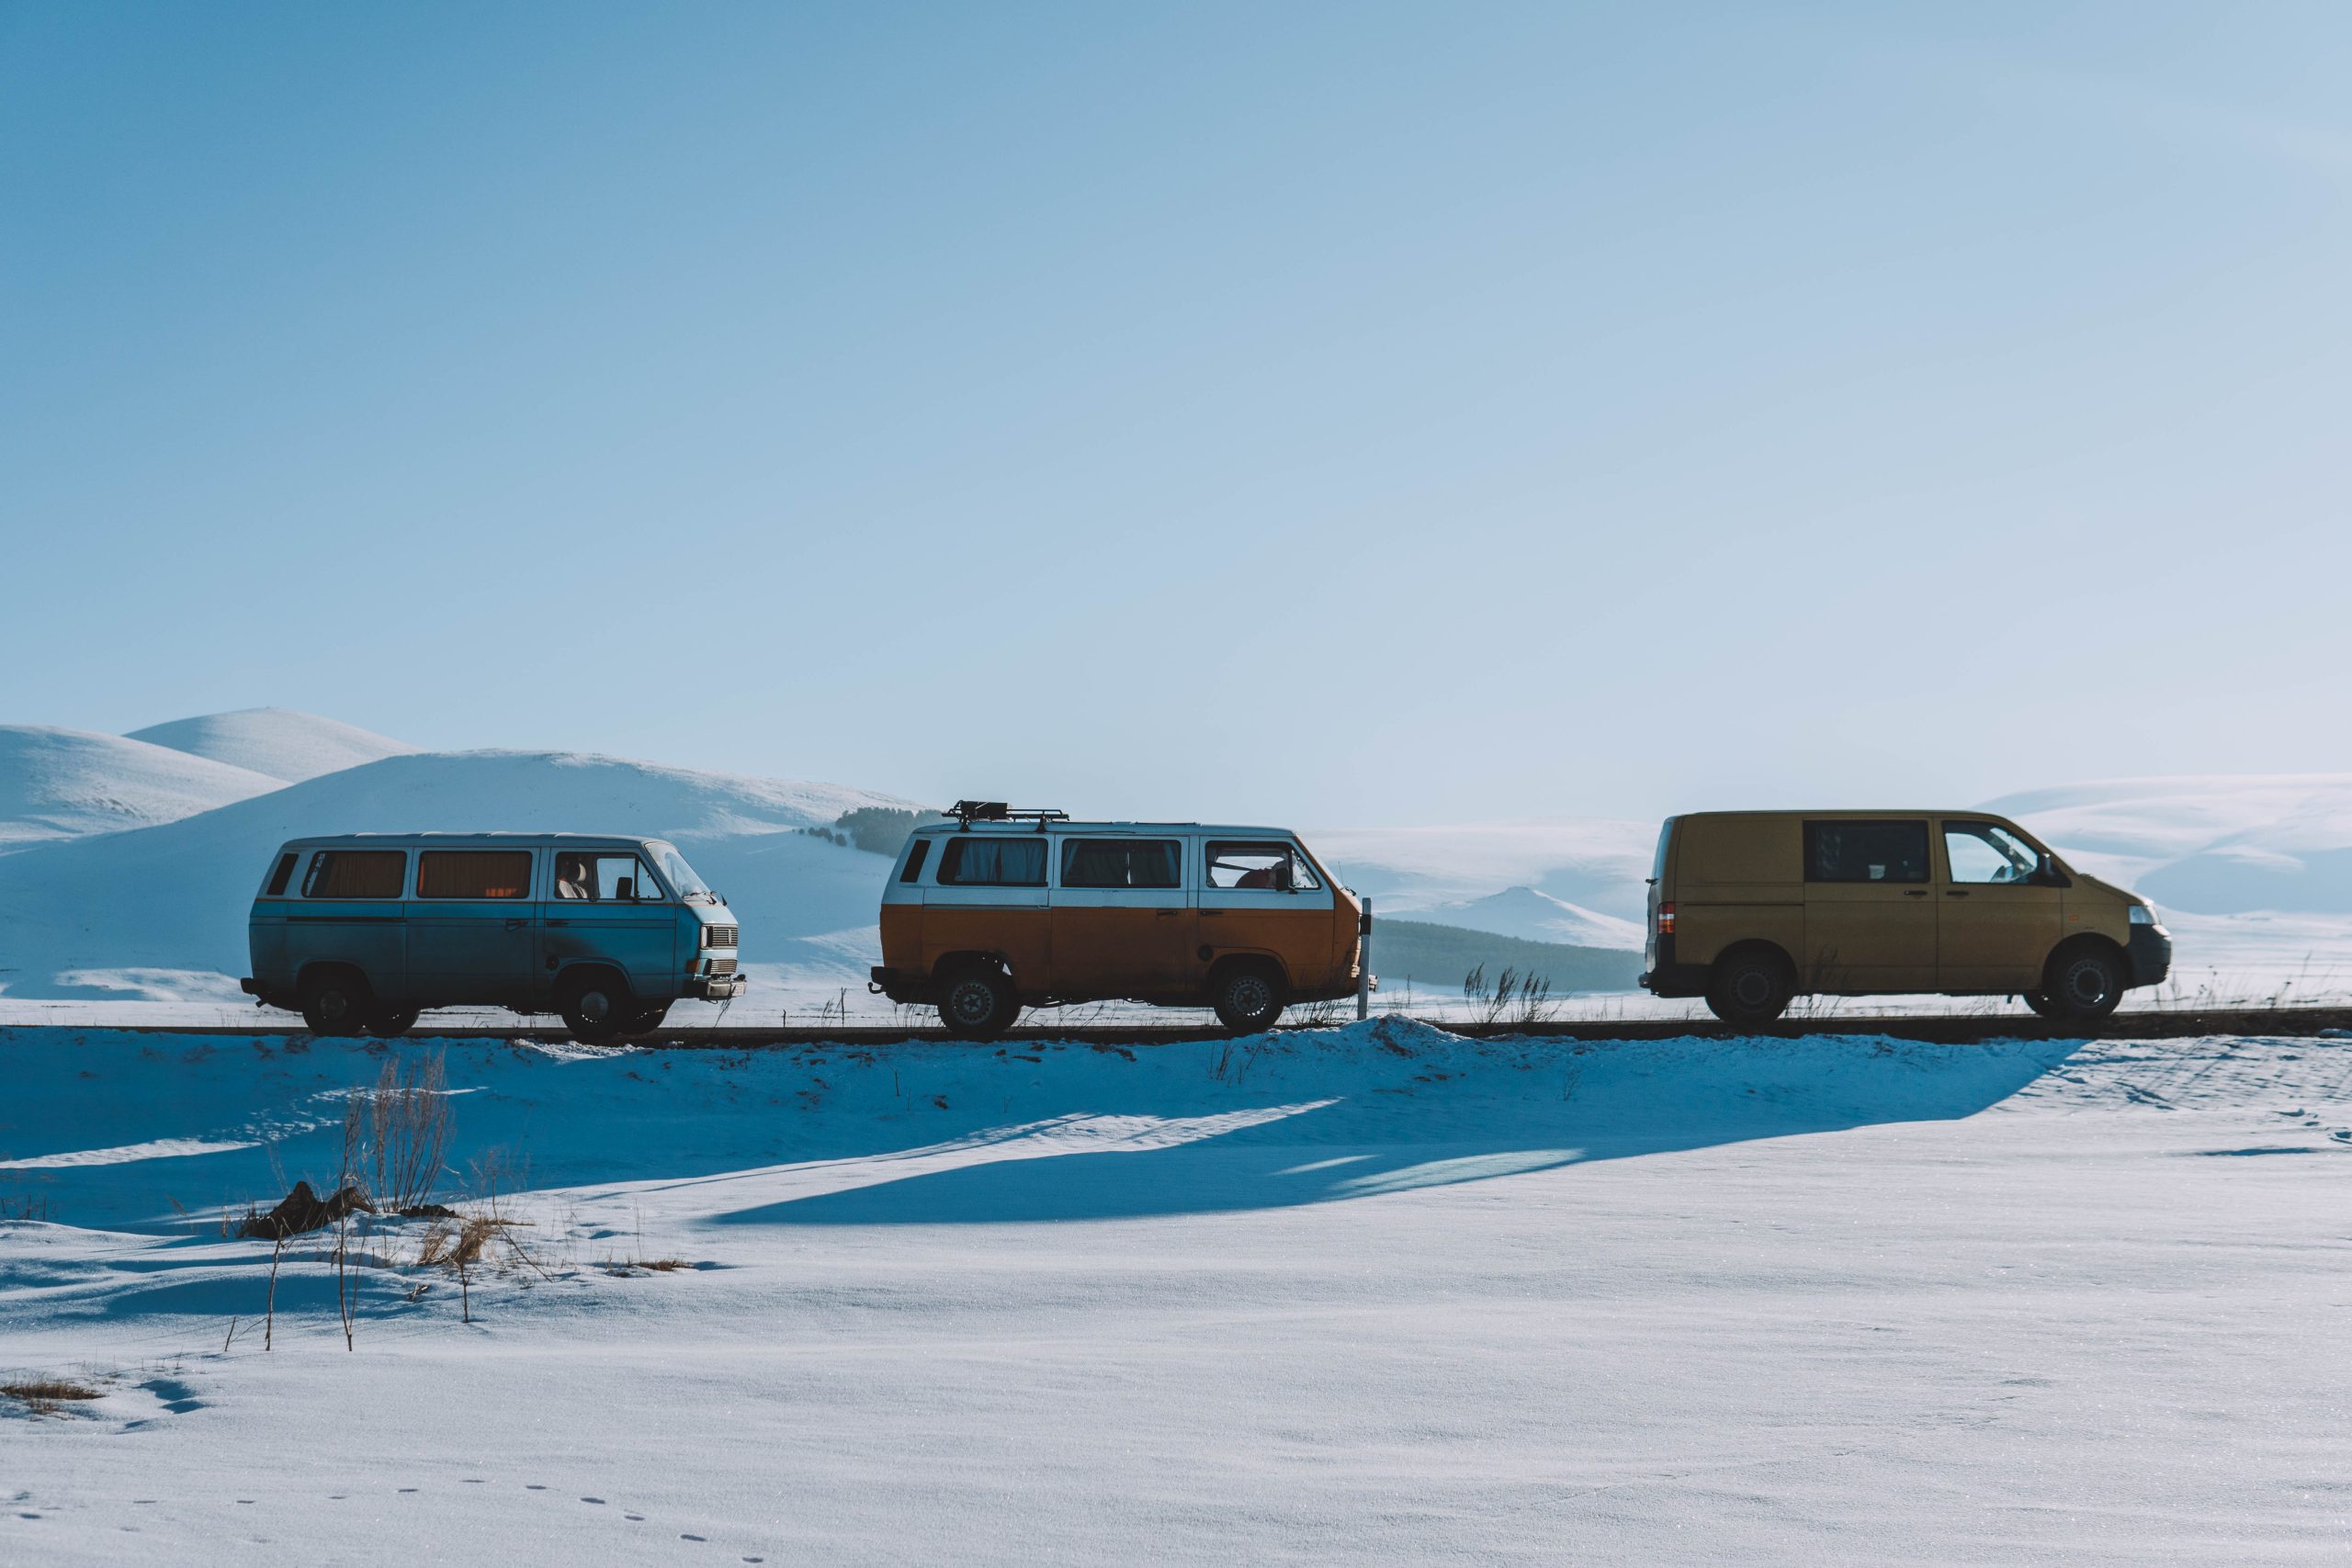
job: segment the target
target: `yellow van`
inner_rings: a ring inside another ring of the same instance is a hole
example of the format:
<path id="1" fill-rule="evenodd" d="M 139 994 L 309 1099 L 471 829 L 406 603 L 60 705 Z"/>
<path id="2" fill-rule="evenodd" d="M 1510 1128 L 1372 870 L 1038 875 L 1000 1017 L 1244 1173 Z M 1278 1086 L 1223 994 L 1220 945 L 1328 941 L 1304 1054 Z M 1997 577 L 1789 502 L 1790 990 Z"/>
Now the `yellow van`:
<path id="1" fill-rule="evenodd" d="M 1332 999 L 1355 993 L 1360 971 L 1362 908 L 1290 831 L 1277 828 L 1071 821 L 1060 811 L 1012 811 L 1001 803 L 958 802 L 955 821 L 919 828 L 901 852 L 885 888 L 879 914 L 883 963 L 872 969 L 870 989 L 902 1004 L 934 1003 L 950 1033 L 983 1039 L 1010 1026 L 1021 1007 L 1122 998 L 1175 1006 L 1212 1006 L 1228 1029 L 1257 1032 L 1273 1024 L 1288 1001 Z"/>
<path id="2" fill-rule="evenodd" d="M 2148 902 L 2073 869 L 2014 823 L 1981 811 L 1709 812 L 1668 818 L 1661 829 L 1650 885 L 1645 987 L 1659 997 L 1703 997 L 1717 1017 L 1736 1023 L 1769 1023 L 1799 994 L 1856 996 L 1914 993 L 2018 996 L 2042 1016 L 2085 1021 L 2112 1013 L 2126 988 L 2160 984 L 2170 967 L 2171 942 Z"/>

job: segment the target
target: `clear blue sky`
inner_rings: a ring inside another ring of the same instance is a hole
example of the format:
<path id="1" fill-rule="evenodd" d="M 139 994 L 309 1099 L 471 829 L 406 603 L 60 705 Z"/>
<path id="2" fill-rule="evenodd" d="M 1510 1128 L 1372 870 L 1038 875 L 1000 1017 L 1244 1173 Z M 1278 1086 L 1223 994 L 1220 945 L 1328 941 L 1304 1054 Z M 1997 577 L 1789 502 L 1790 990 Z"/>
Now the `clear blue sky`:
<path id="1" fill-rule="evenodd" d="M 307 707 L 426 745 L 567 747 L 946 796 L 986 793 L 1105 813 L 1386 823 L 1772 803 L 1943 801 L 2132 772 L 2352 769 L 2345 696 L 2352 575 L 2352 9 L 2339 5 L 335 6 L 5 4 L 0 43 L 0 719 L 116 730 L 237 705 Z"/>

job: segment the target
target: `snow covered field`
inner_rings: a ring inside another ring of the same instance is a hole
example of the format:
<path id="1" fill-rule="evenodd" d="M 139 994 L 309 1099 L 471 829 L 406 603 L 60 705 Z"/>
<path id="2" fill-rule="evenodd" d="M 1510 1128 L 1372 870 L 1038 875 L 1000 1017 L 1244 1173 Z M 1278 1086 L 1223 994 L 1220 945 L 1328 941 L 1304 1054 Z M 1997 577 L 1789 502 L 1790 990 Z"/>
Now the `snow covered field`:
<path id="1" fill-rule="evenodd" d="M 2352 1542 L 2344 1440 L 2352 1055 L 2337 1042 L 2236 1040 L 1941 1047 L 1865 1038 L 1611 1043 L 1470 1043 L 1394 1021 L 1324 1032 L 1144 1050 L 934 1045 L 754 1054 L 446 1046 L 460 1174 L 503 1148 L 531 1257 L 473 1278 L 469 1326 L 447 1270 L 414 1267 L 421 1221 L 368 1235 L 356 1351 L 345 1351 L 315 1238 L 293 1248 L 279 1284 L 276 1349 L 259 1348 L 268 1246 L 220 1236 L 220 1212 L 333 1174 L 345 1096 L 377 1077 L 386 1046 L 0 1031 L 0 1201 L 43 1217 L 0 1225 L 0 1373 L 78 1376 L 103 1397 L 0 1426 L 0 1562 L 2272 1562 L 2340 1555 Z"/>

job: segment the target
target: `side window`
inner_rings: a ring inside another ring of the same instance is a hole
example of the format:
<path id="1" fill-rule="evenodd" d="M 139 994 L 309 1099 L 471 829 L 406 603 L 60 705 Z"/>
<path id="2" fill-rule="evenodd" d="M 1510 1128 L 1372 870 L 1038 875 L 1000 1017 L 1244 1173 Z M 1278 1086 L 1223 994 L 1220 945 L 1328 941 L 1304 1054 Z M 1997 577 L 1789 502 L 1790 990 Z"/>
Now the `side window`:
<path id="1" fill-rule="evenodd" d="M 1951 881 L 1956 884 L 2018 884 L 2030 881 L 2043 863 L 2040 852 L 2005 828 L 1989 822 L 1945 822 L 1943 835 Z"/>
<path id="2" fill-rule="evenodd" d="M 347 899 L 396 899 L 401 897 L 405 878 L 406 852 L 398 851 L 325 851 L 315 852 L 301 888 L 304 898 Z"/>
<path id="3" fill-rule="evenodd" d="M 1180 885 L 1180 840 L 1092 840 L 1071 839 L 1064 840 L 1061 882 L 1065 888 L 1174 888 Z"/>
<path id="4" fill-rule="evenodd" d="M 1008 837 L 959 835 L 944 842 L 938 880 L 944 886 L 1045 886 L 1046 879 L 1046 841 L 1042 836 Z"/>
<path id="5" fill-rule="evenodd" d="M 1219 889 L 1303 891 L 1318 889 L 1321 885 L 1308 862 L 1287 843 L 1270 841 L 1210 841 L 1206 846 L 1208 886 Z"/>
<path id="6" fill-rule="evenodd" d="M 556 852 L 555 896 L 558 899 L 594 902 L 662 902 L 665 895 L 641 862 L 635 854 L 561 850 Z"/>
<path id="7" fill-rule="evenodd" d="M 529 897 L 532 867 L 531 851 L 423 852 L 418 858 L 417 896 L 420 899 L 521 899 Z"/>
<path id="8" fill-rule="evenodd" d="M 928 855 L 931 840 L 924 838 L 915 838 L 911 841 L 905 863 L 899 879 L 903 884 L 918 883 Z"/>
<path id="9" fill-rule="evenodd" d="M 274 897 L 283 896 L 286 892 L 298 859 L 296 852 L 287 852 L 278 859 L 266 886 L 265 896 Z"/>
<path id="10" fill-rule="evenodd" d="M 1804 824 L 1805 880 L 1810 883 L 1925 883 L 1928 881 L 1928 824 L 1922 821 L 1809 821 Z"/>

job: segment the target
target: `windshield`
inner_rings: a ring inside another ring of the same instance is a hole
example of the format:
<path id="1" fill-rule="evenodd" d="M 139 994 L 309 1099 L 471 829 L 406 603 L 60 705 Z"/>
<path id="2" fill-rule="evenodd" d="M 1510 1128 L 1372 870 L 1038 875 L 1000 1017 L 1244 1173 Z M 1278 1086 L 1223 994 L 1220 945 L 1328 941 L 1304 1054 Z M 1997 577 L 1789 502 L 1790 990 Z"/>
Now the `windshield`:
<path id="1" fill-rule="evenodd" d="M 674 847 L 666 843 L 653 842 L 647 845 L 648 852 L 655 860 L 660 872 L 685 903 L 717 903 L 716 896 Z"/>

